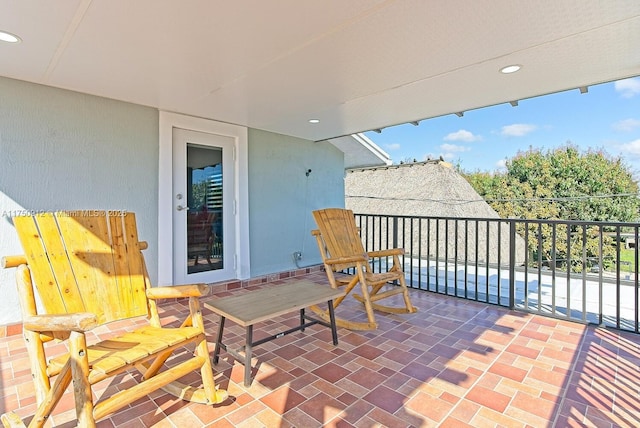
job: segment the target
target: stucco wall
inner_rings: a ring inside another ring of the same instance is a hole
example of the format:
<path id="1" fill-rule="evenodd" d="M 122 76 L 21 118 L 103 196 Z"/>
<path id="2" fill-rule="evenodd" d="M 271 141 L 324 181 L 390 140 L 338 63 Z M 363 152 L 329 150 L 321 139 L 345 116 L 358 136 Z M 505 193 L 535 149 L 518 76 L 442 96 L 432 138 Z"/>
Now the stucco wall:
<path id="1" fill-rule="evenodd" d="M 155 109 L 0 77 L 0 256 L 22 252 L 11 223 L 11 215 L 23 210 L 118 209 L 136 212 L 140 238 L 149 242 L 150 248 L 144 252 L 152 281 L 157 270 L 158 126 L 158 113 Z M 0 270 L 0 325 L 16 322 L 20 319 L 13 269 Z"/>
<path id="2" fill-rule="evenodd" d="M 329 143 L 316 143 L 311 141 L 258 130 L 249 129 L 249 204 L 251 277 L 292 269 L 296 266 L 292 257 L 293 252 L 301 250 L 303 257 L 298 264 L 302 266 L 321 263 L 316 243 L 310 232 L 315 226 L 311 211 L 319 208 L 344 206 L 344 160 L 342 152 Z"/>

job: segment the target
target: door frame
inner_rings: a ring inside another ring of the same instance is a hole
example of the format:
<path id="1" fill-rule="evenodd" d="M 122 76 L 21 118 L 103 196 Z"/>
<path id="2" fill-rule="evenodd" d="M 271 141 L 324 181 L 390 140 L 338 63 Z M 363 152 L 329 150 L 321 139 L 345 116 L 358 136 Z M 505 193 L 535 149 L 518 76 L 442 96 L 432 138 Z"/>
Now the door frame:
<path id="1" fill-rule="evenodd" d="M 158 285 L 172 285 L 174 276 L 173 267 L 174 260 L 173 247 L 173 212 L 174 208 L 173 187 L 173 129 L 178 128 L 205 133 L 220 135 L 234 139 L 234 159 L 235 187 L 234 191 L 235 217 L 235 249 L 234 260 L 236 277 L 231 279 L 249 279 L 250 271 L 248 193 L 248 131 L 245 127 L 169 112 L 159 111 L 159 159 L 158 218 Z"/>

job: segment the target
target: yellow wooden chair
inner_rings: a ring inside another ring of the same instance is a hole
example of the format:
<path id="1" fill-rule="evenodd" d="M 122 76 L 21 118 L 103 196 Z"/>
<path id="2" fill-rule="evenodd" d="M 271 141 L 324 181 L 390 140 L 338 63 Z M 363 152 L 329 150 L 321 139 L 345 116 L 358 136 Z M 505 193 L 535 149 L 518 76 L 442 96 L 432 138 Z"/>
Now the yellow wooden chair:
<path id="1" fill-rule="evenodd" d="M 351 294 L 365 306 L 368 322 L 356 322 L 337 316 L 336 321 L 337 325 L 353 330 L 368 330 L 377 328 L 373 309 L 389 313 L 415 313 L 416 309 L 411 303 L 399 256 L 404 254 L 404 250 L 399 248 L 365 252 L 352 210 L 332 208 L 314 211 L 313 216 L 319 229 L 311 231 L 316 238 L 330 284 L 333 288 L 344 287 L 346 294 L 333 301 L 336 309 L 360 282 L 361 295 Z M 370 264 L 373 259 L 391 257 L 394 264 L 385 272 L 374 273 Z M 389 306 L 375 303 L 382 300 L 402 293 L 404 306 Z M 336 275 L 336 273 L 352 268 L 356 268 L 354 275 Z M 314 311 L 325 318 L 329 317 L 327 312 L 313 306 Z M 390 284 L 396 281 L 400 285 Z"/>
<path id="2" fill-rule="evenodd" d="M 23 330 L 36 392 L 37 410 L 29 425 L 39 427 L 44 424 L 72 381 L 79 427 L 93 427 L 95 422 L 159 388 L 189 401 L 208 404 L 220 403 L 228 398 L 227 391 L 216 389 L 198 298 L 206 293 L 206 285 L 192 285 L 151 288 L 142 253 L 147 244 L 138 240 L 134 213 L 83 211 L 15 217 L 13 221 L 26 255 L 2 258 L 2 267 L 17 267 L 16 276 L 23 318 Z M 96 327 L 115 321 L 145 315 L 149 323 L 130 332 L 95 343 L 88 343 L 86 333 Z M 180 327 L 162 327 L 156 304 L 156 299 L 188 297 L 190 312 Z M 135 368 L 142 373 L 142 380 L 131 387 L 94 401 L 92 386 L 101 381 Z M 196 370 L 201 370 L 202 387 L 197 388 L 181 383 L 178 379 Z M 53 340 L 63 340 L 69 352 L 61 355 L 48 355 L 51 349 L 44 343 Z M 19 416 L 11 411 L 1 417 L 5 427 L 24 426 Z M 189 353 L 189 358 L 168 367 L 164 364 L 173 353 Z M 36 290 L 40 297 L 37 303 Z"/>

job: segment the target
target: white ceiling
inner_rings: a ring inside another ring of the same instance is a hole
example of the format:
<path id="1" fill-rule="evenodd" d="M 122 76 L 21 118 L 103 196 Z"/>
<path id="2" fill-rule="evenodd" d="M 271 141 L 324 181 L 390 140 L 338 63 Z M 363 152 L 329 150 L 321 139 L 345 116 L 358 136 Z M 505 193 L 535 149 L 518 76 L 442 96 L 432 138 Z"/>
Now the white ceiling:
<path id="1" fill-rule="evenodd" d="M 640 75 L 640 0 L 457 0 L 439 1 L 417 0 L 236 0 L 3 0 L 0 6 L 0 29 L 19 35 L 23 41 L 15 45 L 0 42 L 0 75 L 188 114 L 314 140 L 320 140 L 393 125 Z M 513 62 L 524 66 L 517 74 L 503 75 L 497 70 Z M 319 124 L 309 124 L 311 118 L 321 119 Z"/>

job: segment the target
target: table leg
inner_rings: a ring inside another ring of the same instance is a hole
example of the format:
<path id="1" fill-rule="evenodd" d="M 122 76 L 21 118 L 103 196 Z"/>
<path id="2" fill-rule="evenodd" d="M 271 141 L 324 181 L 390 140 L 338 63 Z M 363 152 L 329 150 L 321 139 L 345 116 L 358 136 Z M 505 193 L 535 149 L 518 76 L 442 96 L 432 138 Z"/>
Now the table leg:
<path id="1" fill-rule="evenodd" d="M 300 325 L 302 326 L 301 331 L 305 332 L 304 324 L 305 326 L 305 309 L 303 308 L 301 309 L 300 310 Z"/>
<path id="2" fill-rule="evenodd" d="M 221 347 L 225 320 L 225 317 L 221 316 L 217 337 L 215 345 L 213 360 L 213 364 L 217 364 L 219 360 L 219 355 Z"/>
<path id="3" fill-rule="evenodd" d="M 328 306 L 329 314 L 330 318 L 330 322 L 332 333 L 333 344 L 338 346 L 338 341 L 336 324 L 335 317 L 333 302 L 333 300 L 330 300 L 327 302 Z"/>
<path id="4" fill-rule="evenodd" d="M 249 387 L 251 383 L 251 372 L 252 368 L 251 364 L 252 356 L 252 341 L 253 343 L 252 334 L 253 326 L 251 325 L 246 327 L 246 332 L 245 355 L 245 359 L 244 386 Z"/>

